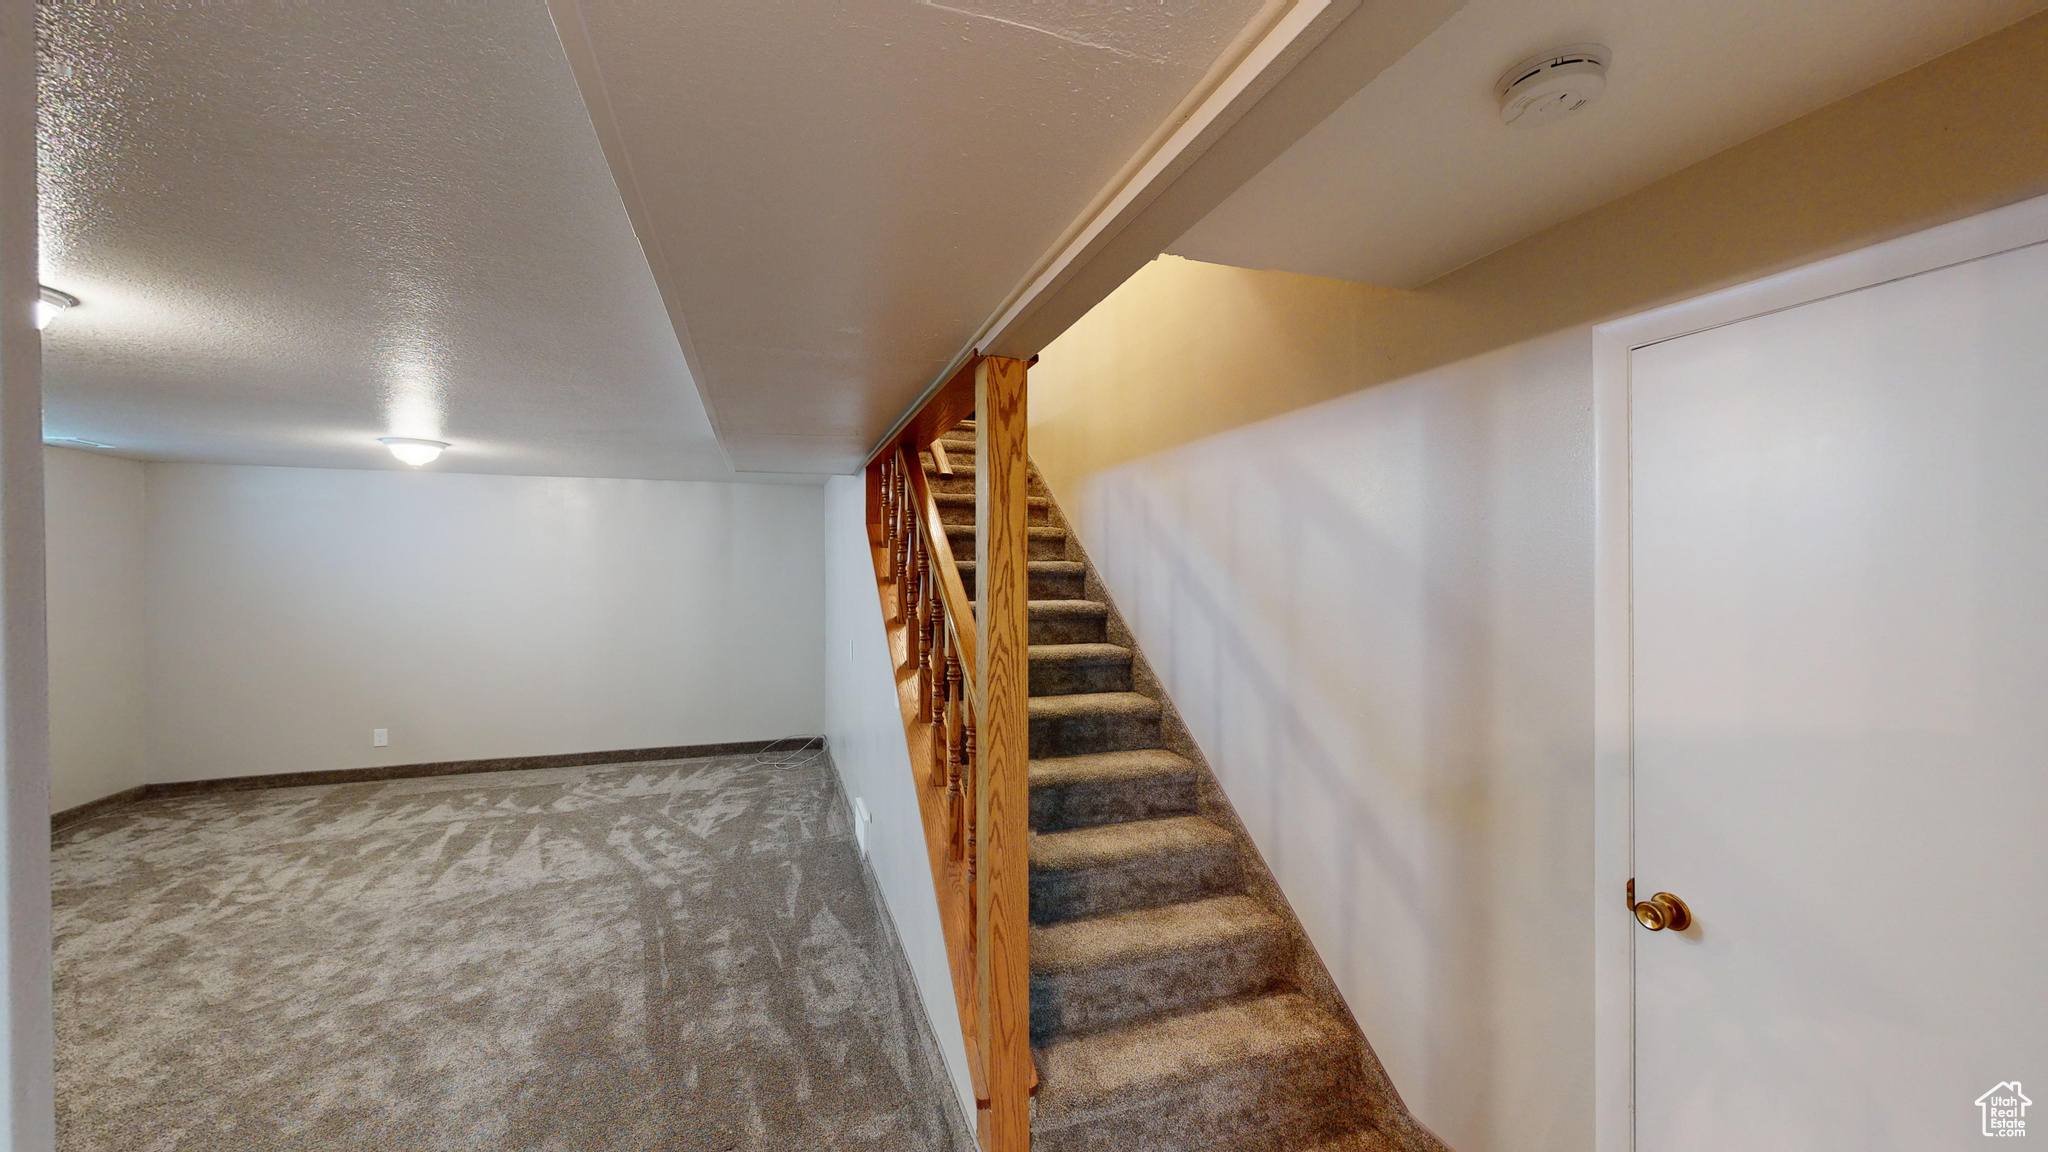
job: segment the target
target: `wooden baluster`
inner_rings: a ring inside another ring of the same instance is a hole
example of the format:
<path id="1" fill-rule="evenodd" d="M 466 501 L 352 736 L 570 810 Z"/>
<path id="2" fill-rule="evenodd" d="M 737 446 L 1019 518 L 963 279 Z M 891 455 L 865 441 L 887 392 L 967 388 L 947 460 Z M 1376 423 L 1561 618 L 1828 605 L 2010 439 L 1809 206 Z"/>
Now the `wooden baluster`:
<path id="1" fill-rule="evenodd" d="M 877 478 L 875 486 L 875 500 L 879 517 L 878 526 L 881 533 L 875 543 L 886 552 L 893 547 L 893 461 L 886 457 L 877 465 Z"/>
<path id="2" fill-rule="evenodd" d="M 943 670 L 948 636 L 943 605 L 935 600 L 926 674 L 926 700 L 929 708 L 932 763 L 933 770 L 927 781 L 935 786 L 943 777 L 943 769 L 949 745 L 949 701 L 946 694 Z"/>
<path id="3" fill-rule="evenodd" d="M 961 774 L 962 788 L 961 847 L 966 882 L 970 894 L 976 891 L 979 848 L 977 801 L 981 786 L 978 769 L 980 758 L 976 744 L 976 734 L 971 727 L 966 739 L 965 756 Z M 980 919 L 975 913 L 979 901 L 969 899 L 970 921 Z"/>
<path id="4" fill-rule="evenodd" d="M 943 777 L 934 784 L 946 787 L 950 795 L 957 792 L 957 767 L 961 752 L 965 720 L 965 706 L 962 685 L 962 667 L 956 638 L 954 644 L 947 650 L 945 671 L 945 688 L 951 720 L 947 733 L 946 757 L 940 768 Z"/>
<path id="5" fill-rule="evenodd" d="M 928 722 L 931 716 L 930 701 L 930 678 L 928 674 L 930 622 L 939 612 L 937 587 L 933 578 L 929 545 L 920 531 L 915 580 L 920 588 L 921 613 L 912 626 L 909 639 L 915 667 L 919 676 L 920 719 Z"/>
<path id="6" fill-rule="evenodd" d="M 908 496 L 907 481 L 900 454 L 894 457 L 895 488 L 896 492 L 894 506 L 895 529 L 892 552 L 892 578 L 900 584 L 903 574 L 902 560 L 908 545 L 908 520 L 907 516 Z"/>
<path id="7" fill-rule="evenodd" d="M 900 537 L 900 516 L 901 508 L 900 479 L 896 456 L 893 452 L 889 458 L 889 471 L 886 479 L 889 510 L 887 537 L 889 579 L 893 583 L 897 578 L 897 571 L 895 562 L 896 550 Z"/>
<path id="8" fill-rule="evenodd" d="M 906 538 L 904 593 L 904 616 L 906 623 L 905 646 L 906 667 L 915 675 L 920 667 L 919 643 L 922 630 L 921 608 L 924 591 L 922 577 L 927 567 L 923 559 L 923 538 L 915 528 L 916 517 L 914 511 L 911 516 L 912 526 Z"/>
<path id="9" fill-rule="evenodd" d="M 900 513 L 902 504 L 901 479 L 897 456 L 893 453 L 887 458 L 884 482 L 884 503 L 887 511 L 885 517 L 884 545 L 887 553 L 889 580 L 893 583 L 898 577 L 895 559 L 900 538 Z"/>
<path id="10" fill-rule="evenodd" d="M 901 525 L 901 536 L 898 547 L 898 556 L 897 571 L 899 581 L 905 581 L 909 574 L 911 551 L 913 540 L 916 534 L 914 513 L 911 506 L 907 475 L 903 482 Z"/>
<path id="11" fill-rule="evenodd" d="M 925 646 L 926 660 L 924 687 L 924 701 L 927 715 L 932 716 L 943 708 L 944 683 L 943 678 L 945 623 L 945 611 L 939 588 L 938 576 L 935 572 L 931 581 L 930 612 L 927 641 Z"/>
<path id="12" fill-rule="evenodd" d="M 956 860 L 968 859 L 968 875 L 972 876 L 972 862 L 968 857 L 969 839 L 968 825 L 971 819 L 972 803 L 967 791 L 972 781 L 976 736 L 973 712 L 971 706 L 964 709 L 962 731 L 958 758 L 949 765 L 947 794 L 949 810 L 953 818 L 952 854 Z"/>
<path id="13" fill-rule="evenodd" d="M 943 615 L 942 595 L 927 543 L 920 566 L 920 580 L 925 590 L 923 596 L 924 614 L 918 623 L 914 640 L 918 653 L 920 719 L 929 722 L 932 717 L 932 627 Z"/>
<path id="14" fill-rule="evenodd" d="M 935 657 L 936 665 L 941 670 L 936 679 L 934 718 L 934 753 L 926 783 L 933 790 L 943 790 L 950 760 L 954 725 L 953 702 L 946 693 L 943 669 L 945 662 L 953 659 L 953 636 L 950 627 L 942 627 L 938 635 L 942 651 Z"/>

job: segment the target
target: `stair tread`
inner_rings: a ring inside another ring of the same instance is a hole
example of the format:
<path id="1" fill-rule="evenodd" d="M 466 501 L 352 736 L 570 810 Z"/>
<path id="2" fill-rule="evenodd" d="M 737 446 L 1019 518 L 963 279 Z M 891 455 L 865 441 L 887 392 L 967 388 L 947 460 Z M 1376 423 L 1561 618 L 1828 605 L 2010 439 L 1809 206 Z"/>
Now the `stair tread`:
<path id="1" fill-rule="evenodd" d="M 1157 700 L 1134 692 L 1102 692 L 1033 697 L 1027 701 L 1028 716 L 1032 719 L 1050 719 L 1084 715 L 1118 714 L 1137 716 L 1150 716 L 1159 714 L 1162 708 Z"/>
<path id="2" fill-rule="evenodd" d="M 1051 560 L 1029 560 L 1026 565 L 1029 571 L 1070 574 L 1078 574 L 1084 570 L 1084 565 L 1077 561 Z M 975 559 L 965 558 L 957 561 L 958 566 L 963 569 L 974 569 L 978 563 Z"/>
<path id="3" fill-rule="evenodd" d="M 1069 615 L 1107 615 L 1107 603 L 1080 599 L 1034 599 L 1027 602 L 1027 610 L 1034 613 Z"/>
<path id="4" fill-rule="evenodd" d="M 1027 525 L 1027 535 L 1038 538 L 1065 538 L 1066 530 L 1057 526 L 1037 525 Z M 971 523 L 950 523 L 942 525 L 948 536 L 962 536 L 971 537 L 976 535 L 976 526 Z"/>
<path id="5" fill-rule="evenodd" d="M 1318 1144 L 1304 1152 L 1396 1152 L 1401 1146 L 1374 1129 L 1367 1128 L 1354 1131 L 1329 1141 Z"/>
<path id="6" fill-rule="evenodd" d="M 1127 964 L 1148 958 L 1226 946 L 1258 936 L 1286 932 L 1284 921 L 1249 896 L 1228 895 L 1035 927 L 1029 936 L 1030 966 L 1033 975 L 1062 973 Z"/>
<path id="7" fill-rule="evenodd" d="M 1197 814 L 1113 823 L 1056 832 L 1031 833 L 1029 844 L 1030 868 L 1040 872 L 1073 871 L 1192 851 L 1210 851 L 1236 847 L 1233 834 Z"/>
<path id="8" fill-rule="evenodd" d="M 976 500 L 976 494 L 971 492 L 935 492 L 931 494 L 940 505 L 973 505 Z M 1049 497 L 1032 495 L 1027 497 L 1028 504 L 1037 507 L 1049 507 L 1051 502 Z"/>
<path id="9" fill-rule="evenodd" d="M 1032 661 L 1119 661 L 1130 660 L 1133 655 L 1131 648 L 1113 644 L 1092 642 L 1091 643 L 1032 644 L 1028 646 L 1028 658 Z"/>
<path id="10" fill-rule="evenodd" d="M 1150 749 L 1094 753 L 1031 759 L 1028 766 L 1029 786 L 1033 788 L 1052 787 L 1091 782 L 1194 773 L 1195 767 L 1191 761 L 1167 749 Z"/>
<path id="11" fill-rule="evenodd" d="M 1347 1046 L 1352 1040 L 1343 1024 L 1299 993 L 1286 992 L 1230 1001 L 1178 1015 L 1151 1018 L 1104 1031 L 1057 1039 L 1034 1051 L 1040 1077 L 1039 1116 L 1053 1122 L 1063 1114 L 1089 1111 L 1122 1100 L 1140 1099 L 1226 1072 L 1232 1066 L 1304 1053 L 1315 1048 Z"/>

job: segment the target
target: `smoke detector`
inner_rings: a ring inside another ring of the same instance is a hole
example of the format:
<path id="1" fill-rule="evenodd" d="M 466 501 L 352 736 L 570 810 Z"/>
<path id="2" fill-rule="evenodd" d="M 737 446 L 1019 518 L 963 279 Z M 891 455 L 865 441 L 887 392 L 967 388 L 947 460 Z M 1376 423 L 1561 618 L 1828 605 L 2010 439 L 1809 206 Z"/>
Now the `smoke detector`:
<path id="1" fill-rule="evenodd" d="M 1610 53 L 1603 45 L 1577 44 L 1528 58 L 1504 74 L 1494 88 L 1504 124 L 1519 127 L 1533 127 L 1560 121 L 1597 99 L 1603 92 Z"/>

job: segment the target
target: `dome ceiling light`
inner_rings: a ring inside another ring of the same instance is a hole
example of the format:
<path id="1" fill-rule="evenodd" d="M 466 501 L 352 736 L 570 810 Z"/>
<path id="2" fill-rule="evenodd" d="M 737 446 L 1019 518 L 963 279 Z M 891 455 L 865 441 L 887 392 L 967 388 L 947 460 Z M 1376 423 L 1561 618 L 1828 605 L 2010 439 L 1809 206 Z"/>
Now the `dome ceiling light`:
<path id="1" fill-rule="evenodd" d="M 37 330 L 45 330 L 58 315 L 80 303 L 78 298 L 62 291 L 46 286 L 39 285 L 39 297 L 34 308 L 34 325 Z"/>
<path id="2" fill-rule="evenodd" d="M 432 462 L 450 445 L 445 442 L 423 439 L 400 437 L 381 437 L 378 441 L 385 445 L 398 460 L 413 467 L 418 467 Z"/>

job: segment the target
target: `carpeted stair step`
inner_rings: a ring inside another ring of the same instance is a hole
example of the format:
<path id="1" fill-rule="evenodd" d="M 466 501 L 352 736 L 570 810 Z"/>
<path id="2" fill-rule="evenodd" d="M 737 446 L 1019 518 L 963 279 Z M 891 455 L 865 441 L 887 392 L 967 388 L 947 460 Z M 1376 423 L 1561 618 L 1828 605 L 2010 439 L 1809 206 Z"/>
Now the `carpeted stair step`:
<path id="1" fill-rule="evenodd" d="M 1300 994 L 1285 993 L 1223 1002 L 1201 1011 L 1147 1019 L 1119 1028 L 1057 1040 L 1034 1051 L 1041 1083 L 1032 1133 L 1032 1152 L 1210 1152 L 1295 1152 L 1362 1127 L 1357 1100 L 1363 1076 L 1355 1035 Z"/>
<path id="2" fill-rule="evenodd" d="M 1029 936 L 1031 1025 L 1034 1042 L 1186 1009 L 1200 1003 L 1270 990 L 1281 981 L 1291 944 L 1283 921 L 1251 898 L 1239 894 L 1056 924 L 1034 930 Z"/>
<path id="3" fill-rule="evenodd" d="M 1161 741 L 1160 722 L 1162 710 L 1156 699 L 1129 692 L 1106 692 L 1029 698 L 1028 702 L 1030 757 L 1038 758 L 1157 747 Z"/>
<path id="4" fill-rule="evenodd" d="M 1032 599 L 1028 605 L 1028 644 L 1104 643 L 1107 635 L 1107 605 L 1101 602 L 1078 599 Z"/>
<path id="5" fill-rule="evenodd" d="M 1038 831 L 1059 831 L 1109 823 L 1193 814 L 1199 805 L 1199 775 L 1195 764 L 1164 748 L 1147 749 L 1038 759 L 1029 761 L 1029 798 L 1031 827 Z"/>
<path id="6" fill-rule="evenodd" d="M 1032 834 L 1030 841 L 1029 903 L 1032 924 L 1041 925 L 1233 893 L 1242 887 L 1242 860 L 1234 837 L 1226 830 L 1196 815 L 1109 824 L 1057 832 Z"/>
<path id="7" fill-rule="evenodd" d="M 927 481 L 934 494 L 961 493 L 971 495 L 975 492 L 976 470 L 971 457 L 953 461 L 951 476 L 938 473 L 933 467 L 927 467 Z"/>
<path id="8" fill-rule="evenodd" d="M 1129 648 L 1105 643 L 1079 643 L 1054 645 L 1032 645 L 1029 649 L 1029 695 L 1046 696 L 1091 693 L 1126 693 L 1132 689 L 1132 653 Z"/>
<path id="9" fill-rule="evenodd" d="M 1066 560 L 1066 532 L 1061 528 L 1046 526 L 1027 526 L 1027 560 Z M 956 560 L 967 560 L 974 558 L 977 532 L 974 524 L 945 524 L 945 533 Z"/>
<path id="10" fill-rule="evenodd" d="M 1404 1146 L 1383 1135 L 1375 1128 L 1361 1128 L 1305 1150 L 1303 1152 L 1403 1152 Z"/>
<path id="11" fill-rule="evenodd" d="M 941 522 L 948 525 L 957 524 L 973 525 L 975 517 L 975 497 L 973 492 L 935 492 L 934 498 L 939 510 Z M 1033 526 L 1051 525 L 1051 503 L 1049 497 L 1031 496 L 1028 500 L 1027 524 Z"/>
<path id="12" fill-rule="evenodd" d="M 1079 562 L 1059 560 L 1031 560 L 1027 562 L 1028 576 L 1028 597 L 1032 600 L 1078 599 L 1083 595 L 1084 565 Z M 970 551 L 957 559 L 959 572 L 969 597 L 976 595 L 975 579 L 977 564 Z"/>

